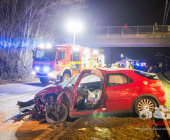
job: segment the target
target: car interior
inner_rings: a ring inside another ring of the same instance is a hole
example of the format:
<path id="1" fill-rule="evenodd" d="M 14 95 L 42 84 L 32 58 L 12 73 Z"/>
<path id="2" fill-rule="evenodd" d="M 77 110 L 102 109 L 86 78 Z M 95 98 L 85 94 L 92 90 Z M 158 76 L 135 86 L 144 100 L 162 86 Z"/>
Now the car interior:
<path id="1" fill-rule="evenodd" d="M 100 104 L 102 93 L 104 83 L 103 80 L 95 75 L 90 73 L 85 73 L 82 77 L 82 79 L 81 79 L 77 89 L 77 98 L 74 108 L 76 110 L 84 110 L 97 109 L 100 105 Z"/>

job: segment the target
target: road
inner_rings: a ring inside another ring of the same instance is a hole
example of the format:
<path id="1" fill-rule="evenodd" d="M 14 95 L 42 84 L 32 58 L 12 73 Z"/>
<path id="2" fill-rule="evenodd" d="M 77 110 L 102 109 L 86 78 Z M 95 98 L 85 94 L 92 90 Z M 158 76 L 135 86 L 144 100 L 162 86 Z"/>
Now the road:
<path id="1" fill-rule="evenodd" d="M 47 140 L 54 139 L 58 139 L 58 137 L 64 133 L 66 129 L 70 129 L 74 123 L 72 122 L 77 122 L 74 119 L 70 120 L 68 120 L 66 125 L 62 124 L 59 127 L 53 124 L 49 124 L 44 120 L 45 121 L 40 120 L 42 121 L 29 120 L 29 115 L 21 115 L 18 108 L 17 101 L 27 101 L 33 99 L 36 93 L 47 85 L 45 85 L 41 84 L 38 79 L 37 81 L 34 81 L 26 83 L 17 83 L 0 85 L 0 140 L 24 140 L 22 139 L 31 140 L 42 140 L 46 139 Z"/>
<path id="2" fill-rule="evenodd" d="M 38 80 L 30 83 L 20 83 L 8 84 L 0 85 L 0 140 L 2 139 L 3 140 L 13 140 L 17 139 L 15 131 L 16 133 L 17 129 L 21 127 L 25 121 L 16 121 L 18 118 L 19 112 L 17 104 L 17 101 L 25 101 L 33 99 L 37 91 L 41 90 L 46 85 L 42 85 Z M 35 123 L 34 125 L 36 126 Z"/>
<path id="3" fill-rule="evenodd" d="M 2 99 L 6 99 L 6 98 L 19 96 L 28 94 L 37 92 L 38 91 L 44 87 L 47 86 L 42 84 L 38 81 L 40 80 L 36 80 L 32 82 L 22 83 L 18 83 L 8 84 L 0 85 L 0 100 Z"/>

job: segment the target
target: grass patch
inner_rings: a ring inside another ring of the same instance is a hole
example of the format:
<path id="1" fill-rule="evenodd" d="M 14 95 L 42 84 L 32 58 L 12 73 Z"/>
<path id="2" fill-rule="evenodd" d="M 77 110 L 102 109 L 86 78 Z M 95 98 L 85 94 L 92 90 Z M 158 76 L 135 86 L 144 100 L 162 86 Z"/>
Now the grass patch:
<path id="1" fill-rule="evenodd" d="M 157 74 L 162 83 L 164 91 L 165 91 L 166 95 L 166 105 L 165 103 L 166 108 L 170 111 L 170 84 L 169 84 L 162 78 L 161 73 L 162 72 L 158 72 Z M 167 75 L 167 72 L 163 73 L 166 74 L 166 76 L 168 76 L 169 76 L 170 79 L 170 73 L 169 75 Z"/>
<path id="2" fill-rule="evenodd" d="M 107 117 L 99 118 L 93 117 L 89 117 L 87 118 L 83 118 L 80 123 L 75 126 L 68 131 L 62 136 L 58 139 L 61 140 L 65 139 L 70 140 L 105 140 L 124 139 L 128 140 L 129 139 L 134 140 L 139 139 L 143 140 L 144 139 L 154 139 L 155 135 L 151 125 L 145 125 L 146 122 L 150 122 L 153 120 L 143 120 L 137 117 Z M 82 129 L 80 128 L 85 128 L 87 129 L 83 131 L 77 129 Z M 140 125 L 138 125 L 137 121 L 140 121 Z M 140 129 L 148 129 L 146 130 L 138 130 Z"/>
<path id="3" fill-rule="evenodd" d="M 167 78 L 169 81 L 170 79 L 170 73 L 167 71 L 165 71 L 164 74 Z"/>

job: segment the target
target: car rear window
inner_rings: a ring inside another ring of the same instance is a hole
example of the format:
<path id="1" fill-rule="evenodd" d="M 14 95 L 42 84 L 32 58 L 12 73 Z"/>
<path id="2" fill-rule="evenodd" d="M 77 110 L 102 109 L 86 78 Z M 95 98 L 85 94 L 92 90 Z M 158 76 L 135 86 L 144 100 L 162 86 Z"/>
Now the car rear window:
<path id="1" fill-rule="evenodd" d="M 150 73 L 139 71 L 134 71 L 135 73 L 148 79 L 153 80 L 159 80 L 158 76 L 154 73 Z"/>

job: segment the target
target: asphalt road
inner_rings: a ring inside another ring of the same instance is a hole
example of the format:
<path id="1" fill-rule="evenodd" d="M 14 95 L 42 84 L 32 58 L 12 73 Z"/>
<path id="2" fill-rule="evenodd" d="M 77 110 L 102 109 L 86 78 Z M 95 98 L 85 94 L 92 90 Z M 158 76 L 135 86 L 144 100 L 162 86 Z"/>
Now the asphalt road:
<path id="1" fill-rule="evenodd" d="M 47 85 L 45 85 L 41 84 L 38 79 L 37 81 L 34 81 L 26 83 L 17 83 L 0 85 L 0 140 L 44 140 L 44 139 L 48 140 L 55 139 L 53 140 L 58 139 L 58 136 L 63 135 L 66 129 L 70 129 L 70 128 L 76 121 L 73 119 L 67 121 L 66 128 L 62 123 L 59 127 L 53 124 L 49 124 L 45 121 L 41 121 L 29 120 L 29 115 L 25 116 L 19 113 L 19 109 L 17 103 L 17 101 L 27 101 L 33 99 L 36 93 Z"/>
<path id="2" fill-rule="evenodd" d="M 16 136 L 17 129 L 23 125 L 24 121 L 17 121 L 18 117 L 20 116 L 17 104 L 17 101 L 27 101 L 33 99 L 36 93 L 47 85 L 42 84 L 37 80 L 30 83 L 20 83 L 8 84 L 0 85 L 0 140 L 13 140 L 18 139 Z"/>
<path id="3" fill-rule="evenodd" d="M 7 98 L 19 96 L 28 94 L 33 93 L 34 93 L 40 90 L 44 87 L 47 86 L 42 84 L 38 81 L 40 80 L 36 80 L 32 82 L 22 83 L 18 83 L 8 84 L 0 85 L 0 101 L 1 99 L 5 99 Z"/>

